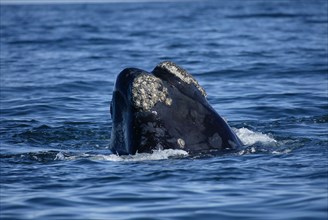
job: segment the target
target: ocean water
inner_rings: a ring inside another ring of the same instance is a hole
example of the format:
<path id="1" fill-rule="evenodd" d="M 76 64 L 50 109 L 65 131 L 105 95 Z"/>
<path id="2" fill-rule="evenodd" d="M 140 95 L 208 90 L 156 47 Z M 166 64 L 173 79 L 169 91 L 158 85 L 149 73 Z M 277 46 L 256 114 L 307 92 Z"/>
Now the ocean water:
<path id="1" fill-rule="evenodd" d="M 0 219 L 218 219 L 327 219 L 328 215 L 328 11 L 327 1 L 295 1 L 291 0 L 263 1 L 222 0 L 185 2 L 85 4 L 1 5 L 0 24 L 1 91 L 0 162 L 1 167 L 0 186 Z M 191 156 L 183 150 L 168 150 L 132 156 L 119 156 L 112 154 L 108 149 L 112 124 L 109 111 L 109 105 L 116 76 L 125 67 L 136 67 L 151 71 L 157 63 L 170 59 L 188 70 L 207 91 L 209 102 L 227 121 L 244 143 L 245 148 L 236 153 L 221 155 L 205 155 Z"/>

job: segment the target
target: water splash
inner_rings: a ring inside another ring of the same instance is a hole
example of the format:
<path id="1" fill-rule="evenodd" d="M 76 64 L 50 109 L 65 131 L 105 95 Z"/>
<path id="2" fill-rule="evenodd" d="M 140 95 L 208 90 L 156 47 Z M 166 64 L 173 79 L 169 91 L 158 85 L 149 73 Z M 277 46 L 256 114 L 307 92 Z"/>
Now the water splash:
<path id="1" fill-rule="evenodd" d="M 167 149 L 163 150 L 155 150 L 151 153 L 137 153 L 134 155 L 123 155 L 119 156 L 109 151 L 95 152 L 79 152 L 48 151 L 42 152 L 37 152 L 29 153 L 21 155 L 21 158 L 26 158 L 31 160 L 40 161 L 55 161 L 87 159 L 95 161 L 141 161 L 160 160 L 164 160 L 172 158 L 184 158 L 190 156 L 188 152 L 178 149 Z M 247 147 L 241 150 L 238 154 L 240 155 L 247 154 L 251 154 L 259 152 L 272 152 L 272 154 L 281 154 L 288 153 L 285 148 L 279 150 L 278 142 L 274 138 L 260 132 L 255 132 L 250 130 L 246 128 L 242 128 L 238 129 L 234 128 L 234 130 L 238 136 L 241 140 Z"/>
<path id="2" fill-rule="evenodd" d="M 269 135 L 261 133 L 262 132 L 255 132 L 250 130 L 246 128 L 242 128 L 238 129 L 234 128 L 233 130 L 235 131 L 237 135 L 244 144 L 248 146 L 253 145 L 257 143 L 259 143 L 262 145 L 269 146 L 278 144 L 277 143 L 277 142 L 274 138 L 269 136 Z"/>
<path id="3" fill-rule="evenodd" d="M 68 155 L 62 152 L 58 152 L 54 160 L 76 160 L 86 158 L 91 160 L 95 160 L 100 161 L 98 160 L 113 161 L 138 161 L 161 160 L 165 160 L 171 158 L 178 158 L 185 157 L 189 156 L 188 152 L 183 150 L 173 149 L 167 149 L 163 150 L 155 150 L 151 153 L 137 153 L 134 155 L 121 155 L 121 156 L 114 154 L 97 154 L 85 153 L 78 155 Z M 250 147 L 239 152 L 239 154 L 254 153 L 261 151 L 268 151 L 268 149 L 264 148 L 262 149 L 263 146 L 276 146 L 278 142 L 273 138 L 266 134 L 259 132 L 255 132 L 246 128 L 234 129 L 237 135 L 245 145 Z M 260 150 L 255 147 L 251 145 L 258 144 L 258 142 L 261 146 L 261 150 Z M 281 153 L 276 151 L 275 153 Z"/>
<path id="4" fill-rule="evenodd" d="M 56 155 L 55 160 L 74 160 L 78 159 L 87 158 L 91 160 L 96 160 L 117 161 L 138 161 L 159 160 L 163 160 L 171 158 L 178 158 L 185 157 L 189 155 L 186 151 L 182 150 L 172 149 L 167 149 L 163 150 L 155 150 L 151 153 L 137 153 L 134 155 L 121 155 L 121 156 L 114 154 L 105 155 L 103 154 L 89 154 L 85 153 L 81 155 L 75 156 L 65 156 L 65 154 L 61 152 L 60 152 Z"/>

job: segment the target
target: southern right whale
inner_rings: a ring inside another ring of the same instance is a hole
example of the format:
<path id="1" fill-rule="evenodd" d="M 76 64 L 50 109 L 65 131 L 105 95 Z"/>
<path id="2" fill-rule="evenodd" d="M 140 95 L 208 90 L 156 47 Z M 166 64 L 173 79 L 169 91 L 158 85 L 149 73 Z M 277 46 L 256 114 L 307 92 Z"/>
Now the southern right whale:
<path id="1" fill-rule="evenodd" d="M 132 154 L 146 152 L 151 152 L 155 149 L 182 149 L 190 153 L 205 152 L 215 150 L 215 151 L 224 152 L 238 149 L 242 144 L 240 140 L 222 117 L 211 107 L 206 98 L 206 92 L 192 76 L 185 70 L 174 63 L 166 61 L 157 65 L 152 72 L 147 72 L 143 70 L 135 68 L 129 68 L 125 69 L 118 75 L 112 97 L 111 108 L 112 126 L 110 148 L 112 152 L 120 155 L 125 154 Z"/>

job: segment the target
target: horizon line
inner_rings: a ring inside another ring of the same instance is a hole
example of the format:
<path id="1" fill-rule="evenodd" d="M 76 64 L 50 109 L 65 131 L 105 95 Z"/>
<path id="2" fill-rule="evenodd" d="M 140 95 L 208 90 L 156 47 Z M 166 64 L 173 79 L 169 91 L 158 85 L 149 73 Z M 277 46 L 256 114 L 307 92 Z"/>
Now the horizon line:
<path id="1" fill-rule="evenodd" d="M 0 0 L 0 5 L 13 5 L 30 4 L 34 5 L 35 4 L 80 4 L 107 3 L 141 3 L 145 2 L 154 3 L 159 2 L 157 3 L 164 2 L 185 2 L 200 1 L 198 0 Z"/>

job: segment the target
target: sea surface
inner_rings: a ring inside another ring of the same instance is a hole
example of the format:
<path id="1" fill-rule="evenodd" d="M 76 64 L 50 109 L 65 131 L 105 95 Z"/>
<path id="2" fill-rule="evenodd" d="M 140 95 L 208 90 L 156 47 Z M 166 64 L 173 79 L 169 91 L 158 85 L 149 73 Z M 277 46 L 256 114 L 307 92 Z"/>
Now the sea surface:
<path id="1" fill-rule="evenodd" d="M 328 1 L 290 0 L 262 1 L 261 0 L 172 2 L 150 3 L 65 4 L 1 5 L 0 24 L 1 91 L 0 162 L 1 167 L 0 186 L 0 219 L 111 219 L 115 220 L 170 219 L 267 219 L 328 219 Z M 239 152 L 222 155 L 206 155 L 190 156 L 187 151 L 177 150 L 155 151 L 151 154 L 138 154 L 134 156 L 120 156 L 110 153 L 109 146 L 112 124 L 109 109 L 114 83 L 119 72 L 127 67 L 136 67 L 151 71 L 159 61 L 171 60 L 189 71 L 206 90 L 209 102 L 220 115 L 226 119 L 246 146 Z"/>

